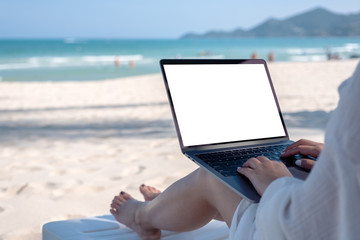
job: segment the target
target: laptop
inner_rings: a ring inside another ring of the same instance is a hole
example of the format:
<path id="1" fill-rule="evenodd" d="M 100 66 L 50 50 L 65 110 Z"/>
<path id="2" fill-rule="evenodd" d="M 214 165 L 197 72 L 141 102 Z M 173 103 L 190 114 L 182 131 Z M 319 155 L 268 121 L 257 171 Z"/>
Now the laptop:
<path id="1" fill-rule="evenodd" d="M 285 148 L 292 143 L 289 137 L 270 76 L 266 61 L 259 59 L 161 59 L 160 64 L 181 150 L 184 155 L 209 172 L 244 198 L 257 203 L 261 198 L 251 183 L 247 178 L 237 172 L 237 168 L 250 158 L 262 155 L 272 160 L 283 161 L 293 175 L 298 178 L 304 179 L 309 175 L 307 171 L 296 166 L 293 162 L 304 156 L 297 156 L 287 159 L 283 159 L 279 156 Z"/>

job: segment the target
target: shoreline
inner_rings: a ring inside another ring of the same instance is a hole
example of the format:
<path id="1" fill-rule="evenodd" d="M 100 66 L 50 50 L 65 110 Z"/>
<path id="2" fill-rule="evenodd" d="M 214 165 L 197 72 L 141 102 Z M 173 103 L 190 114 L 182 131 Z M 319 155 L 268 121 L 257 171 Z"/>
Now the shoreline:
<path id="1" fill-rule="evenodd" d="M 118 79 L 107 79 L 99 81 L 49 82 L 0 82 L 0 126 L 1 136 L 0 162 L 3 167 L 0 171 L 0 219 L 6 219 L 0 230 L 0 240 L 41 239 L 41 224 L 51 221 L 108 214 L 110 199 L 124 189 L 139 199 L 138 186 L 143 183 L 153 185 L 162 190 L 174 181 L 197 168 L 195 164 L 182 155 L 179 148 L 162 77 L 159 73 Z M 359 60 L 342 61 L 312 62 L 307 63 L 283 62 L 269 63 L 269 69 L 290 136 L 294 140 L 301 138 L 309 138 L 319 142 L 323 140 L 325 126 L 338 100 L 337 88 L 342 81 L 351 76 Z"/>
<path id="2" fill-rule="evenodd" d="M 157 71 L 149 73 L 143 73 L 134 75 L 115 77 L 108 78 L 104 78 L 89 80 L 90 79 L 82 80 L 43 80 L 37 81 L 37 80 L 15 81 L 2 81 L 0 77 L 0 84 L 11 84 L 22 83 L 26 84 L 37 83 L 85 83 L 97 82 L 112 81 L 117 81 L 125 79 L 142 77 L 146 76 L 161 75 L 161 74 L 160 70 Z M 289 64 L 292 65 L 293 63 L 295 67 L 297 65 L 308 64 L 312 65 L 315 64 L 325 64 L 329 63 L 332 64 L 337 65 L 337 63 L 345 63 L 346 66 L 347 64 L 348 63 L 359 62 L 360 58 L 351 58 L 347 59 L 344 59 L 320 61 L 276 61 L 270 62 L 265 59 L 268 65 L 270 71 L 270 75 L 272 76 L 272 72 L 270 66 L 273 65 L 281 65 L 281 66 Z"/>

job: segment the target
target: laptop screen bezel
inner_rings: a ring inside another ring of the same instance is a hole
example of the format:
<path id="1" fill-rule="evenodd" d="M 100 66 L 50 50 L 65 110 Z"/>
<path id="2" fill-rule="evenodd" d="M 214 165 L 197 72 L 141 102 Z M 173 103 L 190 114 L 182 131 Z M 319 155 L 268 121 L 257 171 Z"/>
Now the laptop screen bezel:
<path id="1" fill-rule="evenodd" d="M 225 148 L 240 147 L 244 146 L 264 144 L 289 140 L 288 132 L 283 118 L 278 100 L 275 91 L 270 75 L 267 65 L 265 60 L 261 59 L 161 59 L 160 62 L 161 70 L 172 114 L 179 142 L 182 152 L 205 150 Z M 256 139 L 235 141 L 229 142 L 213 143 L 200 145 L 184 146 L 181 133 L 178 122 L 172 98 L 164 66 L 167 65 L 182 65 L 182 64 L 186 65 L 190 64 L 194 65 L 195 64 L 255 64 L 261 64 L 264 66 L 268 79 L 275 101 L 285 134 L 284 136 Z"/>

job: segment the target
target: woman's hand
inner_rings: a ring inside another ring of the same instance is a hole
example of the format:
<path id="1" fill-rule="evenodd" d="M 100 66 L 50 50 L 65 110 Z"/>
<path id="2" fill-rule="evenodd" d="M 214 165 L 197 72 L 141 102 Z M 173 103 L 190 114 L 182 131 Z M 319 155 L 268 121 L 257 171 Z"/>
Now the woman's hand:
<path id="1" fill-rule="evenodd" d="M 316 142 L 304 139 L 302 139 L 298 141 L 287 147 L 282 155 L 282 157 L 289 157 L 293 156 L 297 154 L 307 155 L 316 158 L 319 156 L 323 148 L 323 144 L 321 143 Z M 295 164 L 306 169 L 311 170 L 313 166 L 314 166 L 316 162 L 314 160 L 310 159 L 299 159 L 301 160 L 296 160 Z"/>
<path id="2" fill-rule="evenodd" d="M 262 196 L 266 189 L 270 183 L 278 178 L 288 176 L 292 177 L 292 175 L 287 168 L 282 162 L 269 160 L 269 159 L 263 156 L 260 156 L 256 158 L 251 158 L 245 162 L 243 166 L 239 167 L 237 171 L 241 174 L 245 175 L 252 183 L 258 193 Z"/>

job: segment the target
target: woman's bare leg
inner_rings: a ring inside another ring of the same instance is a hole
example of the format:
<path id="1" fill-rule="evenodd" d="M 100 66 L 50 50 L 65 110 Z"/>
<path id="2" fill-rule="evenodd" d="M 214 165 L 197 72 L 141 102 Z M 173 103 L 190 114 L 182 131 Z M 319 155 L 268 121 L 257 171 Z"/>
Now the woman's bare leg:
<path id="1" fill-rule="evenodd" d="M 160 233 L 159 229 L 175 231 L 189 231 L 200 227 L 206 224 L 219 214 L 226 222 L 230 226 L 232 218 L 237 206 L 242 198 L 212 176 L 203 169 L 199 169 L 176 182 L 163 192 L 151 201 L 143 202 L 139 202 L 126 193 L 121 194 L 115 197 L 111 205 L 112 209 L 111 212 L 119 222 L 123 223 L 137 232 L 142 238 L 158 238 Z"/>
<path id="2" fill-rule="evenodd" d="M 145 201 L 150 201 L 157 197 L 157 196 L 161 194 L 161 193 L 162 192 L 154 187 L 148 185 L 142 184 L 139 188 L 140 192 L 143 196 Z M 214 219 L 221 221 L 225 221 L 224 220 L 220 214 L 218 212 L 216 216 L 214 216 Z"/>

